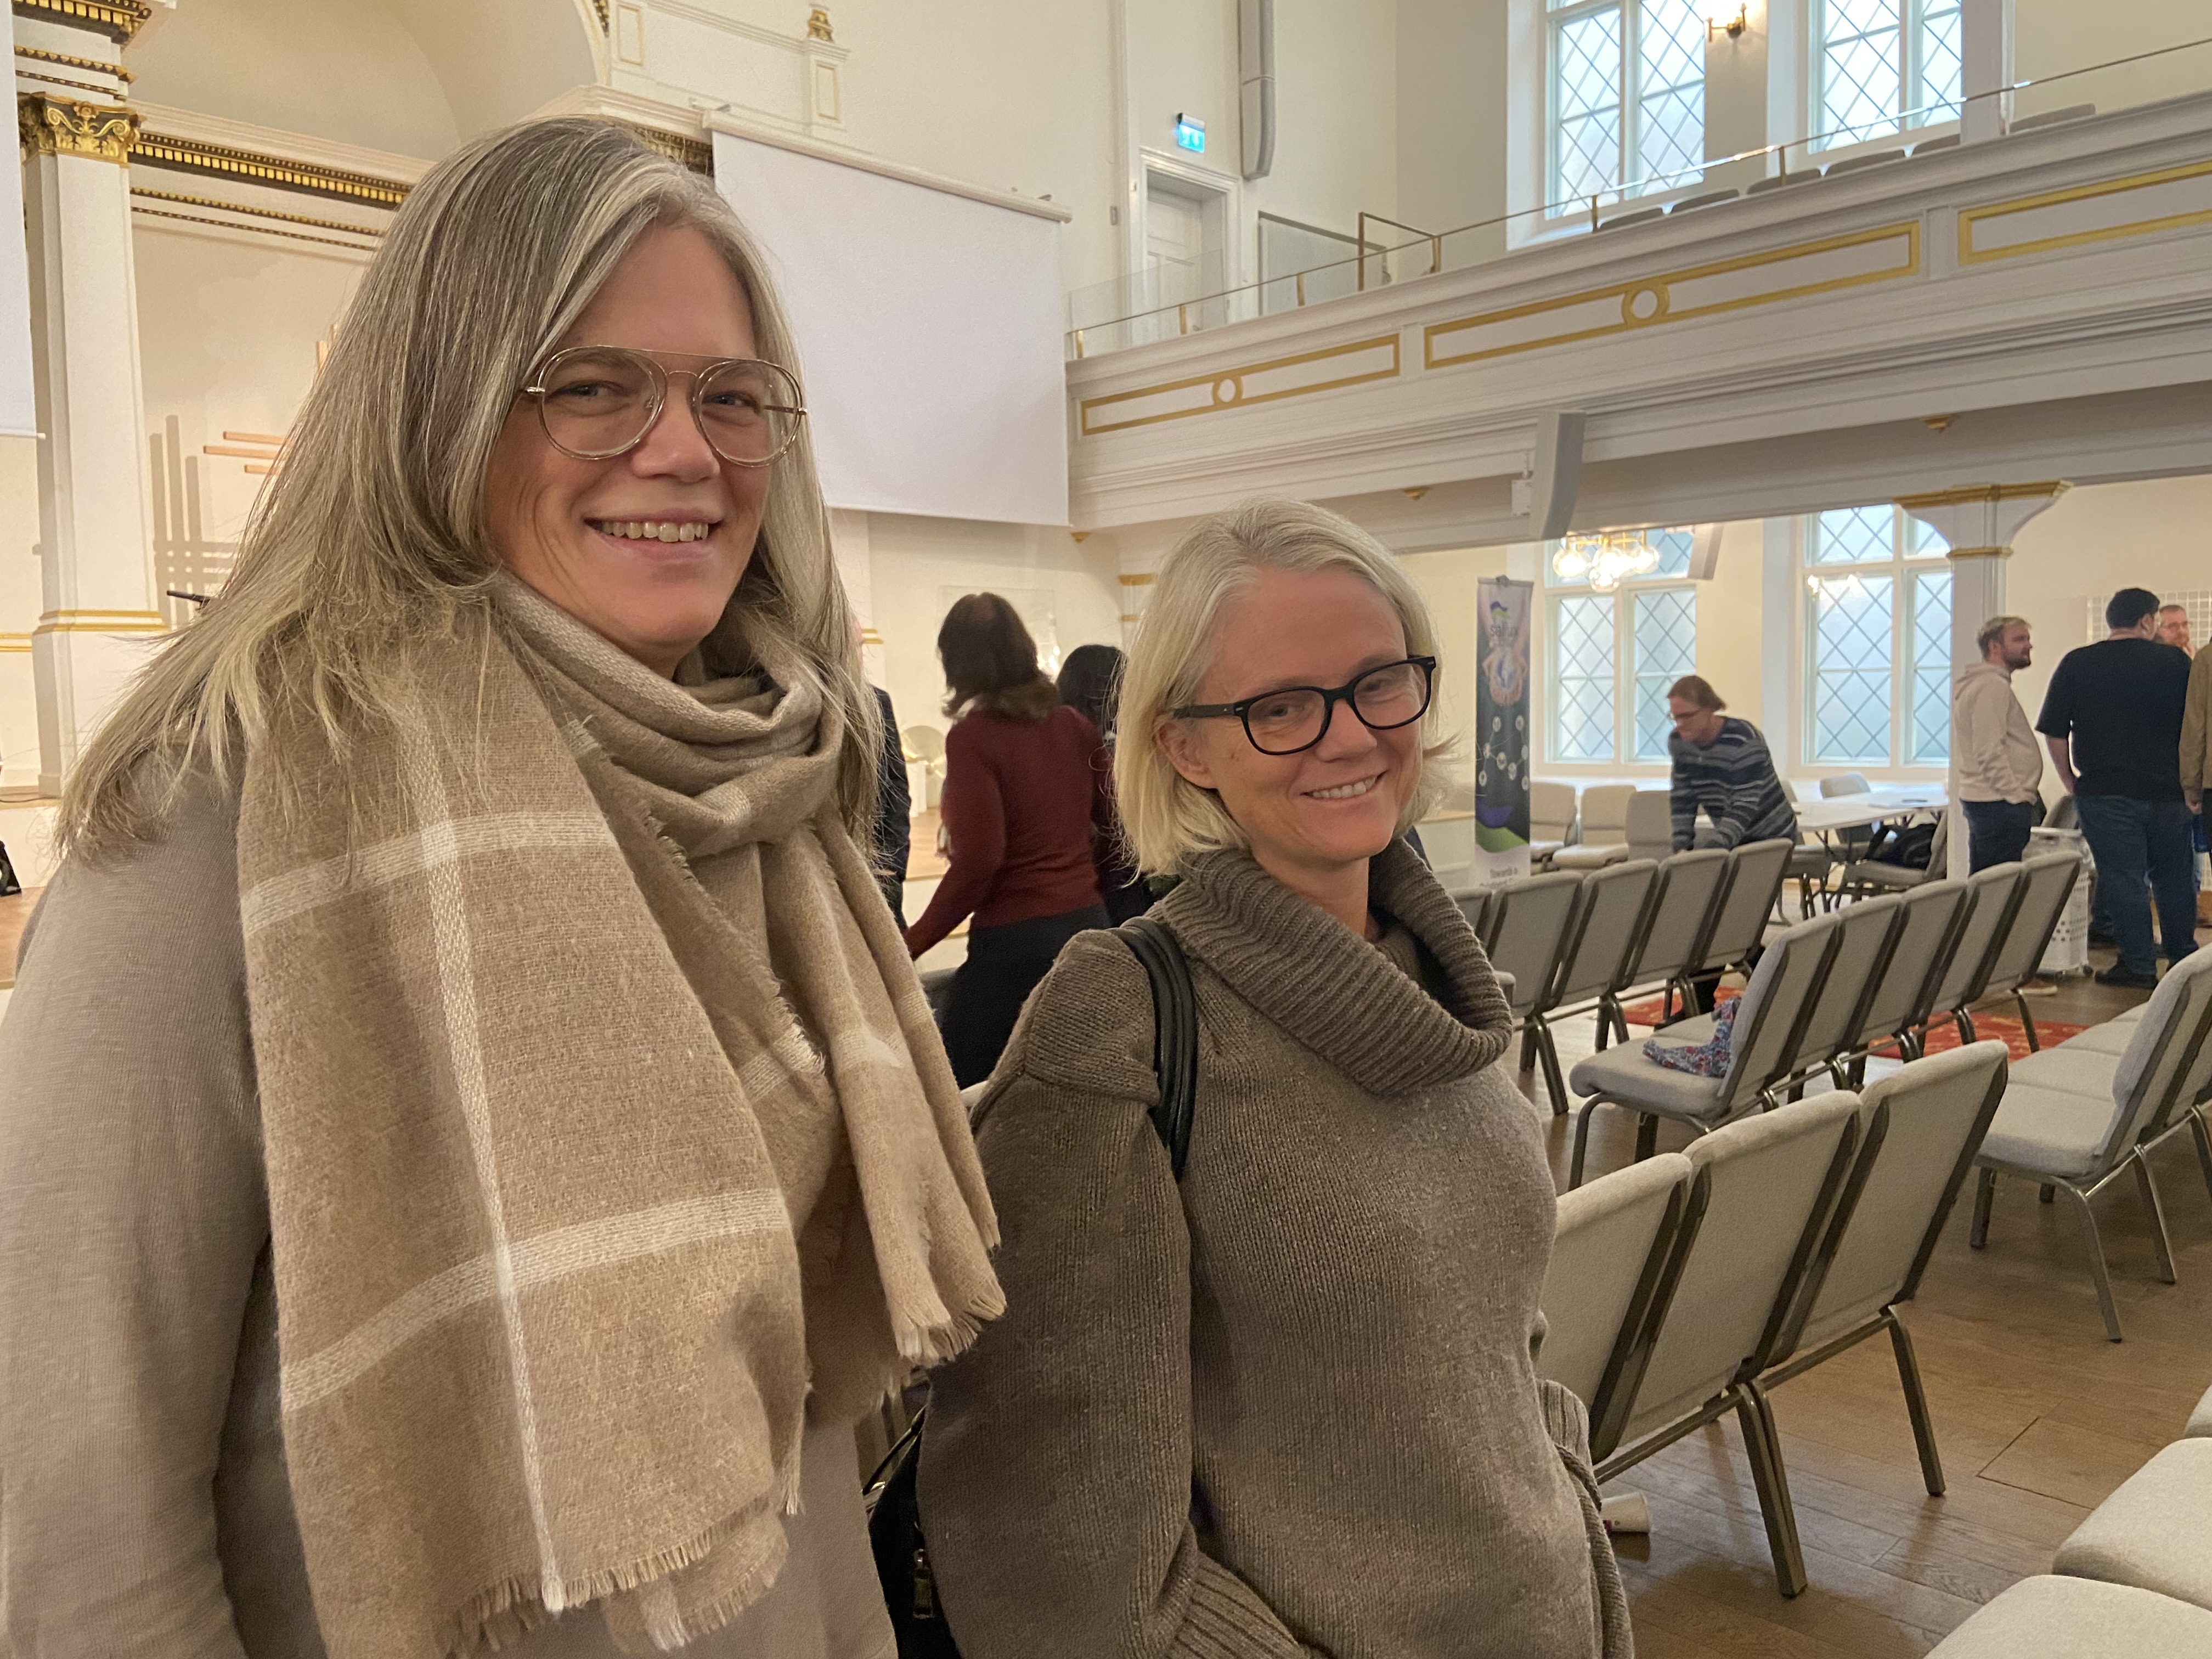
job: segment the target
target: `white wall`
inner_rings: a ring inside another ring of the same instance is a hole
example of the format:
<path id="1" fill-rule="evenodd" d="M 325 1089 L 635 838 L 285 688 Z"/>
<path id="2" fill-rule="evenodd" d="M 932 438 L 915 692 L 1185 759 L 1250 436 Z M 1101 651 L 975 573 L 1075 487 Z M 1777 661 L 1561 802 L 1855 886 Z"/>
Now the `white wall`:
<path id="1" fill-rule="evenodd" d="M 0 437 L 0 787 L 35 786 L 40 770 L 40 751 L 29 638 L 43 607 L 39 550 L 40 518 L 36 470 L 37 440 L 21 437 Z"/>
<path id="2" fill-rule="evenodd" d="M 2034 632 L 2035 663 L 2014 677 L 2014 688 L 2032 720 L 2039 711 L 2051 669 L 2064 652 L 2088 641 L 2090 604 L 2102 605 L 2120 586 L 2140 586 L 2162 594 L 2212 588 L 2212 474 L 2074 489 L 2020 531 L 2005 574 L 2007 609 L 2029 620 Z M 2046 775 L 2046 794 L 2056 794 L 2056 783 Z"/>
<path id="3" fill-rule="evenodd" d="M 2134 0 L 2119 6 L 2095 6 L 2075 0 L 2014 0 L 2014 81 L 2066 77 L 2015 94 L 2015 115 L 2086 102 L 2108 111 L 2212 87 L 2212 47 L 2201 47 L 2119 67 L 2069 75 L 2136 55 L 2165 51 L 2212 35 L 2212 12 L 2202 0 Z"/>
<path id="4" fill-rule="evenodd" d="M 1040 612 L 1049 611 L 1062 655 L 1082 643 L 1121 643 L 1118 571 L 1112 554 L 1097 539 L 1079 544 L 1064 530 L 876 514 L 869 515 L 873 626 L 883 639 L 884 680 L 902 726 L 925 724 L 945 729 L 948 723 L 940 711 L 946 690 L 935 652 L 936 634 L 951 600 L 967 592 L 993 591 L 1017 599 L 1037 633 Z"/>
<path id="5" fill-rule="evenodd" d="M 1399 0 L 1396 33 L 1396 92 L 1397 216 L 1425 230 L 1442 232 L 1498 217 L 1507 211 L 1506 156 L 1509 81 L 1506 0 Z M 1454 264 L 1505 250 L 1503 227 L 1480 236 L 1457 239 L 1449 252 Z"/>

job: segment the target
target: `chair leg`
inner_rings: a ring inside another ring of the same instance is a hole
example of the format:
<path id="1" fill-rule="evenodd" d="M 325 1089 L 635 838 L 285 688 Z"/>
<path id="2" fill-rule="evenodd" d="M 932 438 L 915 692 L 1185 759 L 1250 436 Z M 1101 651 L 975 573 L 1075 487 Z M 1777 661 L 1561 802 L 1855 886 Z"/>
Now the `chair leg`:
<path id="1" fill-rule="evenodd" d="M 1519 1073 L 1524 1076 L 1535 1070 L 1538 1043 L 1536 1022 L 1533 1018 L 1523 1023 L 1522 1030 L 1522 1042 L 1519 1066 Z"/>
<path id="2" fill-rule="evenodd" d="M 2039 1052 L 2039 1038 L 2033 1016 L 2025 995 L 2017 987 L 2012 994 L 2021 1016 L 2027 1044 L 2032 1053 Z"/>
<path id="3" fill-rule="evenodd" d="M 1926 1488 L 1931 1497 L 1943 1497 L 1946 1487 L 1932 1424 L 1910 1334 L 1893 1310 L 1887 1315 L 1889 1332 Z"/>
<path id="4" fill-rule="evenodd" d="M 2206 1109 L 2199 1107 L 2191 1112 L 2191 1125 L 2198 1159 L 2209 1195 L 2212 1195 L 2212 1127 L 2208 1127 Z"/>
<path id="5" fill-rule="evenodd" d="M 1970 1243 L 1970 1247 L 1978 1249 L 1985 1248 L 1996 1180 L 1996 1171 L 1983 1167 L 1978 1171 L 1978 1176 Z"/>
<path id="6" fill-rule="evenodd" d="M 2098 1228 L 2087 1196 L 2069 1184 L 2064 1189 L 2078 1206 L 2089 1254 L 2089 1263 L 2109 1340 L 2118 1342 L 2124 1339 Z"/>
<path id="7" fill-rule="evenodd" d="M 1954 1012 L 1954 1021 L 1962 1046 L 1972 1044 L 1978 1038 L 1970 1014 L 1964 1008 Z"/>
<path id="8" fill-rule="evenodd" d="M 1581 1109 L 1577 1117 L 1568 1185 L 1570 1190 L 1578 1187 L 1583 1182 L 1589 1127 L 1591 1116 L 1601 1101 L 1595 1097 Z"/>
<path id="9" fill-rule="evenodd" d="M 1742 1384 L 1737 1409 L 1780 1592 L 1785 1598 L 1795 1598 L 1808 1584 L 1779 1441 L 1767 1397 L 1756 1382 Z"/>
<path id="10" fill-rule="evenodd" d="M 2133 1157 L 2136 1179 L 2154 1223 L 2154 1239 L 2161 1282 L 2169 1285 L 2176 1282 L 2172 1255 L 2162 1206 L 2148 1163 L 2142 1151 L 2138 1150 Z"/>
<path id="11" fill-rule="evenodd" d="M 2054 1185 L 2045 1182 L 2039 1187 L 2039 1201 L 2042 1204 L 2048 1205 L 2054 1202 L 2056 1190 Z"/>
<path id="12" fill-rule="evenodd" d="M 1571 1109 L 1571 1097 L 1567 1091 L 1554 1038 L 1548 1024 L 1539 1017 L 1532 1022 L 1537 1042 L 1538 1052 L 1547 1089 L 1550 1094 L 1554 1116 L 1565 1116 Z"/>
<path id="13" fill-rule="evenodd" d="M 1601 1004 L 1598 1011 L 1595 1046 L 1597 1052 L 1604 1052 L 1611 1039 L 1612 1030 L 1610 1008 Z"/>
<path id="14" fill-rule="evenodd" d="M 1655 1156 L 1659 1121 L 1656 1115 L 1639 1115 L 1635 1157 L 1638 1163 Z"/>

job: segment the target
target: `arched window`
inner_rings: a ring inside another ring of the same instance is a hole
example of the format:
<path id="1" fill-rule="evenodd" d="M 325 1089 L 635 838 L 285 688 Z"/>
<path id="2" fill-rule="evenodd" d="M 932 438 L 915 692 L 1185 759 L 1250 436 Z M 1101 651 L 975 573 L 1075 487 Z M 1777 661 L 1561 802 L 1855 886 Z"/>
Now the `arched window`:
<path id="1" fill-rule="evenodd" d="M 1948 763 L 1951 580 L 1942 538 L 1894 506 L 1884 504 L 1819 513 L 1804 520 L 1802 566 L 1807 588 L 1804 757 L 1812 763 L 1911 767 Z"/>

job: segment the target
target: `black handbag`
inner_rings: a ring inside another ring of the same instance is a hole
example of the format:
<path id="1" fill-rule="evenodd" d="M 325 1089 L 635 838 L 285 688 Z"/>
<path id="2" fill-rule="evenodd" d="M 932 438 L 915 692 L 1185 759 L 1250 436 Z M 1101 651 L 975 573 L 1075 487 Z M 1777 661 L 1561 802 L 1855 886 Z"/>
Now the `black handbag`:
<path id="1" fill-rule="evenodd" d="M 871 1545 L 901 1659 L 959 1659 L 958 1650 L 940 1609 L 918 1513 L 916 1480 L 920 1443 L 927 1413 L 925 1405 L 872 1474 L 865 1490 Z M 1155 1023 L 1155 1066 L 1161 1099 L 1149 1114 L 1178 1183 L 1184 1174 L 1195 1103 L 1199 1035 L 1194 991 L 1187 961 L 1171 933 L 1156 921 L 1139 915 L 1115 930 L 1143 965 L 1151 985 Z"/>
<path id="2" fill-rule="evenodd" d="M 20 895 L 23 890 L 3 843 L 0 843 L 0 896 Z"/>

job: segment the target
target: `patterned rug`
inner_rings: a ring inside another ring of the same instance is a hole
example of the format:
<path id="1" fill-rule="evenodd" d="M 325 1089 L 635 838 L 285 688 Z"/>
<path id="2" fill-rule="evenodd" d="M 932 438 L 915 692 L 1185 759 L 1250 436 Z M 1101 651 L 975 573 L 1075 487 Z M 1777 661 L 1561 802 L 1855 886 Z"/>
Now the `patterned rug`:
<path id="1" fill-rule="evenodd" d="M 2025 1059 L 2032 1051 L 2024 1026 L 2016 1013 L 1993 1009 L 1976 1012 L 1972 1019 L 1979 1038 L 2003 1040 L 2013 1060 Z M 2039 1016 L 2035 1026 L 2041 1046 L 2048 1048 L 2085 1030 L 2087 1026 L 2056 1021 Z M 1631 1027 L 1650 1027 L 1662 1018 L 1662 999 L 1652 998 L 1625 1007 L 1625 1015 Z M 1961 1046 L 1956 1026 L 1948 1020 L 1937 1022 L 1928 1033 L 1927 1053 L 1939 1053 Z M 1726 1002 L 1739 994 L 1737 988 L 1722 987 L 1717 1000 Z M 1893 1048 L 1875 1052 L 1894 1054 Z"/>

